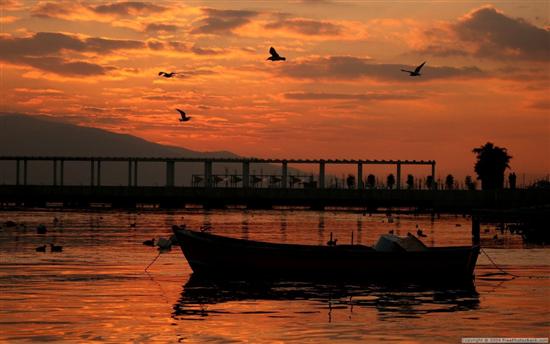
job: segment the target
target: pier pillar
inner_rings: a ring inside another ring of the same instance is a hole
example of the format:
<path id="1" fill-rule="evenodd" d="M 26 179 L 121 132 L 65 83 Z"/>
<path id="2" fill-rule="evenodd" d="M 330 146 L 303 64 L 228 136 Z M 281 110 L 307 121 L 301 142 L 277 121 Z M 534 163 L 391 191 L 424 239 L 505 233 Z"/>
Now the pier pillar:
<path id="1" fill-rule="evenodd" d="M 204 163 L 204 177 L 205 187 L 209 188 L 212 187 L 212 161 L 208 160 L 205 160 Z"/>
<path id="2" fill-rule="evenodd" d="M 134 160 L 134 175 L 133 184 L 136 188 L 138 184 L 138 160 Z"/>
<path id="3" fill-rule="evenodd" d="M 97 162 L 97 178 L 96 185 L 99 186 L 101 185 L 101 162 L 99 159 Z"/>
<path id="4" fill-rule="evenodd" d="M 432 189 L 435 189 L 436 187 L 435 170 L 435 161 L 433 161 L 431 165 L 431 174 L 433 182 L 432 185 Z"/>
<path id="5" fill-rule="evenodd" d="M 173 187 L 175 184 L 174 178 L 175 174 L 175 161 L 166 161 L 166 186 L 169 187 Z"/>
<path id="6" fill-rule="evenodd" d="M 27 159 L 24 159 L 23 162 L 23 185 L 27 185 Z"/>
<path id="7" fill-rule="evenodd" d="M 20 183 L 20 161 L 18 158 L 16 161 L 16 185 L 19 185 Z"/>
<path id="8" fill-rule="evenodd" d="M 323 160 L 321 160 L 319 164 L 319 183 L 318 188 L 323 189 L 324 189 L 325 185 L 325 161 Z"/>
<path id="9" fill-rule="evenodd" d="M 94 186 L 95 172 L 94 163 L 95 165 L 94 159 L 90 160 L 90 186 Z"/>
<path id="10" fill-rule="evenodd" d="M 63 186 L 64 184 L 64 160 L 60 160 L 60 186 Z"/>
<path id="11" fill-rule="evenodd" d="M 132 160 L 128 160 L 128 186 L 131 187 L 132 185 Z"/>
<path id="12" fill-rule="evenodd" d="M 52 162 L 53 162 L 53 185 L 56 186 L 57 186 L 57 160 L 54 159 Z"/>
<path id="13" fill-rule="evenodd" d="M 288 174 L 288 165 L 287 161 L 283 161 L 282 166 L 282 170 L 281 187 L 283 188 L 287 188 L 288 182 L 287 184 Z"/>
<path id="14" fill-rule="evenodd" d="M 358 189 L 362 189 L 364 188 L 363 179 L 363 165 L 362 163 L 358 163 L 357 166 L 357 187 Z"/>
<path id="15" fill-rule="evenodd" d="M 243 188 L 247 188 L 249 187 L 250 173 L 250 162 L 248 161 L 243 161 L 242 166 L 242 173 L 243 177 L 242 181 L 243 185 Z"/>
<path id="16" fill-rule="evenodd" d="M 396 182 L 397 190 L 400 190 L 401 188 L 401 162 L 398 162 L 397 165 L 397 169 L 396 176 L 397 180 Z"/>
<path id="17" fill-rule="evenodd" d="M 480 243 L 480 222 L 478 218 L 474 216 L 472 216 L 472 244 L 473 246 L 481 244 Z"/>

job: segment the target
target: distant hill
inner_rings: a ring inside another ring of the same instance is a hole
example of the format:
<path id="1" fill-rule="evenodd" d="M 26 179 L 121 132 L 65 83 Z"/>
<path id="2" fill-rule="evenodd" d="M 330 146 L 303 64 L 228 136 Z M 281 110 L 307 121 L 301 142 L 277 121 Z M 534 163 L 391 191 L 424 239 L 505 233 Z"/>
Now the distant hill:
<path id="1" fill-rule="evenodd" d="M 7 156 L 23 155 L 32 156 L 74 156 L 133 157 L 212 157 L 239 158 L 236 154 L 227 151 L 211 152 L 199 152 L 179 147 L 162 145 L 145 140 L 135 136 L 115 133 L 100 129 L 69 124 L 47 118 L 20 114 L 0 113 L 0 155 Z M 165 167 L 163 163 L 140 163 L 138 178 L 140 185 L 165 185 Z M 102 185 L 127 185 L 128 167 L 126 163 L 115 163 L 103 162 L 102 167 Z M 90 180 L 90 163 L 66 162 L 64 176 L 65 184 L 88 185 Z M 51 183 L 53 176 L 52 164 L 48 162 L 34 162 L 29 165 L 28 184 L 44 184 Z M 190 185 L 193 174 L 203 174 L 204 168 L 200 163 L 177 163 L 176 168 L 176 185 Z M 15 183 L 15 163 L 0 162 L 0 183 Z M 214 164 L 213 174 L 241 174 L 241 164 L 221 164 Z M 251 173 L 280 174 L 280 167 L 268 164 L 251 165 Z"/>

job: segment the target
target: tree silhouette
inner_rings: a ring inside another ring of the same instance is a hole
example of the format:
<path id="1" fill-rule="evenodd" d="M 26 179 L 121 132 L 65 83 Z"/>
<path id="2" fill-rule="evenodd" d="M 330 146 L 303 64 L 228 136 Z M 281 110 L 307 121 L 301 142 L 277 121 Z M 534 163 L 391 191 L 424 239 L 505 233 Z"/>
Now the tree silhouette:
<path id="1" fill-rule="evenodd" d="M 474 167 L 475 171 L 478 175 L 477 179 L 481 180 L 482 190 L 489 190 L 502 189 L 504 182 L 504 173 L 506 169 L 510 167 L 509 162 L 512 157 L 507 153 L 507 149 L 496 146 L 492 142 L 488 142 L 484 145 L 473 149 L 472 152 L 476 154 L 477 161 Z"/>
<path id="2" fill-rule="evenodd" d="M 391 174 L 387 176 L 387 186 L 389 189 L 393 189 L 393 185 L 394 186 L 396 181 L 394 176 L 395 175 Z"/>
<path id="3" fill-rule="evenodd" d="M 375 188 L 376 180 L 375 176 L 373 174 L 369 174 L 367 178 L 367 184 L 371 189 Z"/>
<path id="4" fill-rule="evenodd" d="M 414 187 L 414 178 L 412 174 L 409 174 L 407 177 L 406 181 L 407 189 L 412 190 Z"/>
<path id="5" fill-rule="evenodd" d="M 468 190 L 475 190 L 476 188 L 476 184 L 477 183 L 473 182 L 472 177 L 468 175 L 468 176 L 465 177 L 465 185 Z"/>
<path id="6" fill-rule="evenodd" d="M 452 190 L 454 186 L 454 177 L 450 174 L 446 176 L 445 185 L 448 190 Z"/>

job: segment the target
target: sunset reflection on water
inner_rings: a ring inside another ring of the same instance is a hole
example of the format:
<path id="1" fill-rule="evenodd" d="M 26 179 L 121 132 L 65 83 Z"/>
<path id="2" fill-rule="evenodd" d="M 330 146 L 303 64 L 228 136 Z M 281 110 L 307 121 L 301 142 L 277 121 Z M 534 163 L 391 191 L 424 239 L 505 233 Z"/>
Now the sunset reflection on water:
<path id="1" fill-rule="evenodd" d="M 461 337 L 482 336 L 538 337 L 547 335 L 550 323 L 548 298 L 550 269 L 547 248 L 523 248 L 520 237 L 498 233 L 504 240 L 486 250 L 495 261 L 509 272 L 526 277 L 514 278 L 504 275 L 482 276 L 497 271 L 482 254 L 479 259 L 475 287 L 429 288 L 414 285 L 394 286 L 279 281 L 270 283 L 228 282 L 201 280 L 193 276 L 179 248 L 164 254 L 144 273 L 144 268 L 156 257 L 157 250 L 142 245 L 142 240 L 169 236 L 171 224 L 185 223 L 193 227 L 210 222 L 215 233 L 258 240 L 315 244 L 324 243 L 332 231 L 344 243 L 354 230 L 356 240 L 371 246 L 379 235 L 393 229 L 404 235 L 418 224 L 428 236 L 425 241 L 430 246 L 469 244 L 469 218 L 446 216 L 432 220 L 428 217 L 401 216 L 392 223 L 388 223 L 386 216 L 346 212 L 270 211 L 196 211 L 170 212 L 60 212 L 46 211 L 0 212 L 0 223 L 10 220 L 26 225 L 0 228 L 0 342 L 24 341 L 113 342 L 310 342 L 336 340 L 344 342 L 459 342 Z M 64 246 L 62 253 L 36 252 L 36 247 L 50 242 Z M 483 227 L 482 238 L 490 243 L 496 229 Z M 47 224 L 47 235 L 37 235 L 35 228 L 40 223 Z M 61 221 L 55 225 L 51 222 L 55 216 Z"/>

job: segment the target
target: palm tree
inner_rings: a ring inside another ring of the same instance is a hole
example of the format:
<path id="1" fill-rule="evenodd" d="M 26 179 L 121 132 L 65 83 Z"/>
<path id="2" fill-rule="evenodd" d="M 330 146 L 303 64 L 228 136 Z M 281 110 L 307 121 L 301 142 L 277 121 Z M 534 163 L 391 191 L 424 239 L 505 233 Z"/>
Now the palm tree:
<path id="1" fill-rule="evenodd" d="M 454 177 L 450 174 L 446 176 L 445 185 L 448 190 L 452 190 L 454 186 Z"/>
<path id="2" fill-rule="evenodd" d="M 394 176 L 395 175 L 391 174 L 387 176 L 387 186 L 389 189 L 393 189 L 394 184 L 395 186 L 395 181 L 396 181 Z"/>
<path id="3" fill-rule="evenodd" d="M 489 190 L 502 189 L 504 182 L 504 173 L 506 169 L 510 167 L 509 162 L 512 157 L 507 153 L 507 149 L 496 146 L 492 142 L 488 142 L 484 145 L 473 149 L 472 152 L 476 154 L 477 161 L 474 167 L 475 171 L 478 175 L 477 179 L 481 180 L 482 190 Z"/>
<path id="4" fill-rule="evenodd" d="M 367 178 L 367 184 L 369 188 L 374 189 L 376 184 L 376 178 L 373 174 L 369 174 Z"/>
<path id="5" fill-rule="evenodd" d="M 414 178 L 412 174 L 409 174 L 406 181 L 407 189 L 412 190 L 414 187 Z"/>

